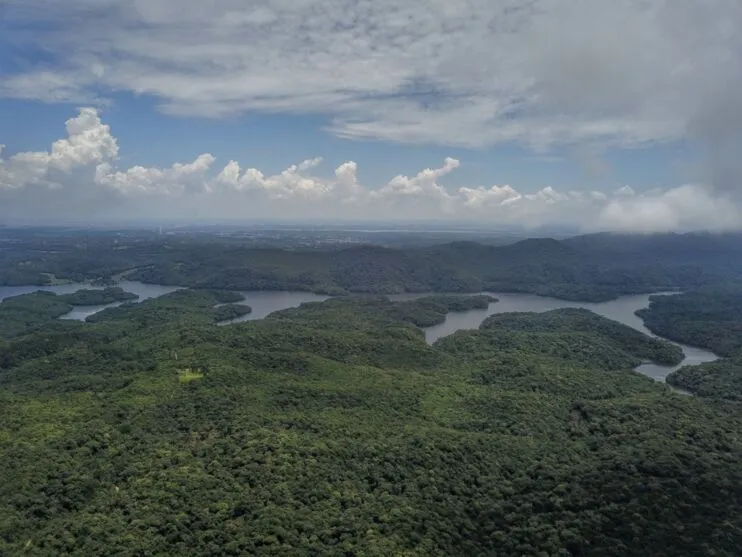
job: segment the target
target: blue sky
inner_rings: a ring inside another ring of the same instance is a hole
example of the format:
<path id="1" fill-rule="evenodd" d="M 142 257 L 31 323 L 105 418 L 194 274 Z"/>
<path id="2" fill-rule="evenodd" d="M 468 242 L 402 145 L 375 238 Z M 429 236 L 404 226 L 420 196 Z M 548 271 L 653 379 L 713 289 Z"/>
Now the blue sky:
<path id="1" fill-rule="evenodd" d="M 317 115 L 250 114 L 228 119 L 174 117 L 160 113 L 153 98 L 119 94 L 112 99 L 111 104 L 101 109 L 101 117 L 112 129 L 119 142 L 121 163 L 151 166 L 168 166 L 175 162 L 192 159 L 205 150 L 226 161 L 232 159 L 250 162 L 269 172 L 279 172 L 293 163 L 322 155 L 325 160 L 321 167 L 331 173 L 335 166 L 347 160 L 357 161 L 363 176 L 370 184 L 381 184 L 399 173 L 409 174 L 438 163 L 449 155 L 462 161 L 462 167 L 445 182 L 451 186 L 474 184 L 486 185 L 491 181 L 515 184 L 524 190 L 537 190 L 547 185 L 560 188 L 592 188 L 607 191 L 630 183 L 640 188 L 666 187 L 681 183 L 689 174 L 688 162 L 694 151 L 681 141 L 639 149 L 613 149 L 597 154 L 595 164 L 604 165 L 603 169 L 592 168 L 591 161 L 584 161 L 575 147 L 554 146 L 548 153 L 535 152 L 521 145 L 505 144 L 471 149 L 430 144 L 412 145 L 380 140 L 351 140 L 338 137 L 324 129 L 328 118 Z M 3 115 L 2 130 L 14 130 L 2 139 L 8 152 L 45 150 L 64 133 L 64 122 L 78 112 L 76 103 L 46 103 L 26 100 L 0 99 L 0 111 Z"/>
<path id="2" fill-rule="evenodd" d="M 701 10 L 690 0 L 590 0 L 474 0 L 469 3 L 348 0 L 257 1 L 91 0 L 6 0 L 0 7 L 0 202 L 0 217 L 6 221 L 125 220 L 129 218 L 252 218 L 439 219 L 525 225 L 568 224 L 587 230 L 639 231 L 740 228 L 739 186 L 741 102 L 736 93 L 742 82 L 742 9 L 736 0 L 718 0 Z"/>

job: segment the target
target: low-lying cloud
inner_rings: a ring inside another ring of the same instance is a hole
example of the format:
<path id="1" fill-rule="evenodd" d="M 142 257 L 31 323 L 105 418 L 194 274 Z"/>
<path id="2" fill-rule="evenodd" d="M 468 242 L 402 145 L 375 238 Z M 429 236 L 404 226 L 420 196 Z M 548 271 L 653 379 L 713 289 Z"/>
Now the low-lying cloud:
<path id="1" fill-rule="evenodd" d="M 732 195 L 700 185 L 683 185 L 675 188 L 638 193 L 628 186 L 609 193 L 594 191 L 559 191 L 549 186 L 534 192 L 522 192 L 510 185 L 448 187 L 444 182 L 461 165 L 459 160 L 447 157 L 439 168 L 423 169 L 414 176 L 397 175 L 384 184 L 369 185 L 359 182 L 357 163 L 350 161 L 342 162 L 328 178 L 315 175 L 320 158 L 300 162 L 273 176 L 231 160 L 220 164 L 214 156 L 205 152 L 191 161 L 163 168 L 138 166 L 119 168 L 117 140 L 95 108 L 84 108 L 66 123 L 67 136 L 54 142 L 48 151 L 15 153 L 0 159 L 0 218 L 10 221 L 49 221 L 158 218 L 207 219 L 300 218 L 333 218 L 374 220 L 436 218 L 533 227 L 564 223 L 588 230 L 611 230 L 629 232 L 654 232 L 674 230 L 729 230 L 742 228 L 742 214 Z"/>

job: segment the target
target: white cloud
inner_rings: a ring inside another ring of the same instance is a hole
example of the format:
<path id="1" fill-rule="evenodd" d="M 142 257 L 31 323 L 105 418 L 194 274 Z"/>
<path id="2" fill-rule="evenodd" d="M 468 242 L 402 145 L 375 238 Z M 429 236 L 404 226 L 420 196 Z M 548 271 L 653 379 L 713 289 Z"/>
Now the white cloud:
<path id="1" fill-rule="evenodd" d="M 197 192 L 201 191 L 206 178 L 206 174 L 210 169 L 215 159 L 212 155 L 207 153 L 198 156 L 193 162 L 185 164 L 174 163 L 171 168 L 165 169 L 136 166 L 123 171 L 115 171 L 109 162 L 98 164 L 95 171 L 95 184 L 111 188 L 124 195 L 149 194 L 178 194 L 186 191 Z"/>
<path id="2" fill-rule="evenodd" d="M 428 168 L 411 177 L 399 174 L 381 186 L 361 184 L 355 161 L 341 163 L 329 178 L 314 175 L 322 159 L 309 159 L 289 167 L 271 176 L 254 167 L 243 168 L 237 160 L 220 167 L 212 154 L 201 154 L 190 163 L 176 163 L 166 168 L 137 166 L 118 168 L 118 144 L 94 108 L 82 108 L 78 116 L 67 121 L 65 138 L 55 141 L 48 151 L 15 153 L 6 159 L 0 158 L 0 219 L 92 220 L 109 218 L 169 217 L 192 218 L 308 218 L 383 219 L 444 218 L 534 227 L 549 224 L 571 224 L 587 230 L 610 230 L 644 232 L 689 229 L 725 230 L 742 228 L 742 213 L 734 200 L 723 193 L 696 185 L 640 192 L 626 185 L 610 193 L 591 191 L 558 191 L 549 185 L 535 192 L 521 192 L 509 185 L 449 187 L 445 179 L 461 165 L 459 160 L 448 157 L 439 168 Z"/>
<path id="3" fill-rule="evenodd" d="M 615 196 L 622 197 L 632 197 L 636 195 L 634 189 L 627 185 L 624 185 L 613 192 Z"/>
<path id="4" fill-rule="evenodd" d="M 50 63 L 4 76 L 0 96 L 84 102 L 119 90 L 154 96 L 164 112 L 176 115 L 222 116 L 253 111 L 326 114 L 330 119 L 329 130 L 344 137 L 470 146 L 514 141 L 542 148 L 557 143 L 592 143 L 631 146 L 686 137 L 716 138 L 717 125 L 729 126 L 719 115 L 732 111 L 742 78 L 742 4 L 737 0 L 715 0 L 701 4 L 696 0 L 429 0 L 423 3 L 407 0 L 216 0 L 103 0 L 5 0 L 8 45 L 42 47 L 51 59 Z"/>
<path id="5" fill-rule="evenodd" d="M 49 152 L 23 152 L 13 155 L 7 160 L 0 159 L 0 189 L 17 189 L 32 185 L 45 185 L 49 187 L 56 187 L 60 185 L 57 181 L 59 174 L 68 174 L 75 168 L 114 159 L 118 153 L 117 140 L 111 135 L 109 126 L 102 123 L 96 110 L 92 108 L 82 108 L 77 117 L 71 119 L 66 122 L 67 137 L 54 142 Z"/>
<path id="6" fill-rule="evenodd" d="M 522 199 L 522 195 L 509 185 L 499 186 L 495 185 L 489 188 L 479 187 L 475 188 L 463 187 L 459 188 L 458 192 L 464 199 L 464 204 L 469 207 L 479 208 L 491 205 L 503 205 L 510 204 Z"/>
<path id="7" fill-rule="evenodd" d="M 248 168 L 242 171 L 238 162 L 230 161 L 217 177 L 214 182 L 206 185 L 206 190 L 215 192 L 222 191 L 226 188 L 238 191 L 262 193 L 273 199 L 289 199 L 297 197 L 309 198 L 322 196 L 332 192 L 333 184 L 311 177 L 305 176 L 305 172 L 315 167 L 322 161 L 321 157 L 304 161 L 297 165 L 293 165 L 277 175 L 266 176 L 259 170 L 255 168 Z"/>
<path id="8" fill-rule="evenodd" d="M 421 195 L 438 197 L 442 199 L 448 198 L 449 196 L 445 189 L 437 183 L 438 179 L 450 173 L 461 165 L 458 160 L 449 157 L 445 159 L 444 164 L 441 168 L 435 169 L 425 169 L 412 178 L 402 175 L 395 176 L 387 185 L 373 193 L 374 197 L 382 198 L 389 196 L 412 196 Z"/>
<path id="9" fill-rule="evenodd" d="M 742 212 L 737 204 L 722 195 L 713 195 L 708 189 L 695 185 L 685 185 L 665 191 L 655 191 L 640 195 L 619 193 L 602 208 L 596 220 L 588 225 L 589 229 L 647 233 L 675 230 L 732 230 L 742 228 Z"/>

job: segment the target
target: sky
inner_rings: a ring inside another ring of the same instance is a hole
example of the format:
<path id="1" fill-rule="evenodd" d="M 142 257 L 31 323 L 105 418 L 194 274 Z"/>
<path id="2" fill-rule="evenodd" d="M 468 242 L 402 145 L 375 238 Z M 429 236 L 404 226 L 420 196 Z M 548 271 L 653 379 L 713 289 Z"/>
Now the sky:
<path id="1" fill-rule="evenodd" d="M 652 232 L 682 230 L 736 230 L 742 228 L 742 1 L 733 0 L 250 0 L 0 0 L 0 222 L 53 224 L 66 222 L 313 220 L 432 220 L 532 228 L 562 224 L 584 231 Z"/>

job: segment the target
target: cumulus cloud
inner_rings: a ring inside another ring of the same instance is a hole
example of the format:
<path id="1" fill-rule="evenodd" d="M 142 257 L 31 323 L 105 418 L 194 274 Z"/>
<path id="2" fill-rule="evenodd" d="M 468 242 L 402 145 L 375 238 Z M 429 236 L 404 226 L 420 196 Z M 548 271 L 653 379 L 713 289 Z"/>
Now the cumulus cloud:
<path id="1" fill-rule="evenodd" d="M 97 111 L 93 108 L 82 108 L 77 117 L 71 119 L 66 122 L 67 137 L 54 142 L 49 152 L 21 152 L 11 156 L 8 160 L 0 160 L 0 189 L 17 189 L 32 185 L 45 185 L 49 187 L 59 187 L 58 179 L 70 173 L 74 168 L 98 163 L 115 158 L 119 152 L 116 139 L 111 135 L 109 126 L 102 123 Z"/>
<path id="2" fill-rule="evenodd" d="M 445 159 L 444 164 L 441 168 L 435 169 L 425 169 L 412 178 L 403 175 L 399 175 L 395 177 L 385 186 L 373 194 L 377 197 L 382 197 L 392 195 L 408 196 L 425 195 L 430 195 L 444 199 L 449 197 L 445 189 L 437 183 L 438 179 L 450 173 L 461 165 L 458 160 L 449 157 Z"/>
<path id="3" fill-rule="evenodd" d="M 509 185 L 500 186 L 494 185 L 489 188 L 479 187 L 475 188 L 463 187 L 459 188 L 458 192 L 463 197 L 465 206 L 480 208 L 490 205 L 504 205 L 512 203 L 522 199 L 522 195 Z"/>
<path id="4" fill-rule="evenodd" d="M 712 188 L 692 185 L 640 193 L 628 185 L 609 193 L 594 191 L 560 191 L 548 186 L 537 191 L 522 192 L 510 185 L 450 187 L 445 180 L 462 165 L 459 160 L 446 157 L 438 168 L 426 168 L 413 176 L 397 175 L 382 185 L 368 185 L 360 182 L 355 161 L 342 162 L 328 178 L 315 175 L 322 158 L 309 159 L 290 166 L 278 174 L 267 175 L 255 167 L 244 167 L 234 159 L 221 166 L 213 155 L 204 152 L 189 163 L 175 163 L 166 168 L 138 166 L 119 168 L 117 141 L 95 108 L 84 108 L 66 123 L 66 137 L 53 142 L 48 151 L 16 153 L 0 160 L 0 219 L 48 221 L 153 218 L 169 217 L 222 219 L 245 218 L 333 218 L 378 220 L 424 218 L 443 218 L 495 224 L 515 224 L 530 227 L 552 224 L 569 224 L 588 230 L 609 230 L 639 232 L 700 229 L 727 230 L 742 228 L 742 213 L 734 199 Z"/>
<path id="5" fill-rule="evenodd" d="M 303 173 L 315 167 L 321 162 L 322 158 L 314 158 L 289 167 L 278 175 L 266 176 L 259 170 L 255 168 L 248 168 L 242 171 L 237 161 L 230 161 L 217 177 L 215 181 L 206 187 L 211 191 L 219 191 L 228 188 L 240 191 L 248 191 L 261 192 L 274 199 L 285 199 L 313 197 L 319 197 L 330 193 L 333 188 L 332 184 L 307 176 Z"/>
<path id="6" fill-rule="evenodd" d="M 246 3 L 239 0 L 66 0 L 5 0 L 6 24 L 0 45 L 43 48 L 49 61 L 44 67 L 21 67 L 0 81 L 0 96 L 85 102 L 119 91 L 153 96 L 167 114 L 216 117 L 247 112 L 321 113 L 329 117 L 328 129 L 343 137 L 472 146 L 514 141 L 542 149 L 559 142 L 633 146 L 688 137 L 697 138 L 712 146 L 725 131 L 740 129 L 724 115 L 739 115 L 738 92 L 742 77 L 742 4 L 737 0 L 715 0 L 701 4 L 696 0 L 428 0 L 423 3 L 410 0 L 257 0 Z"/>
<path id="7" fill-rule="evenodd" d="M 150 167 L 135 166 L 124 171 L 115 171 L 110 162 L 104 162 L 96 166 L 94 184 L 111 188 L 124 195 L 137 194 L 177 194 L 186 191 L 199 192 L 203 187 L 206 174 L 216 159 L 210 154 L 206 153 L 198 156 L 193 162 L 184 164 L 178 163 L 173 164 L 171 168 L 165 169 Z"/>

